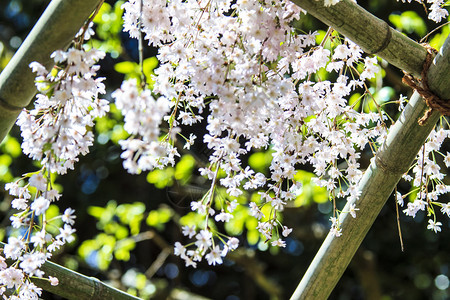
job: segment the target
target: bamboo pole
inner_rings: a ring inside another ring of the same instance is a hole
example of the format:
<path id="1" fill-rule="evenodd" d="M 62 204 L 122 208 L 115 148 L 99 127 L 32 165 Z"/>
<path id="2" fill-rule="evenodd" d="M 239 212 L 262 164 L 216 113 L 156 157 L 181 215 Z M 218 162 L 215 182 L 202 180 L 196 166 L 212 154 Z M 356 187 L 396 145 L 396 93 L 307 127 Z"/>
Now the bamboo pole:
<path id="1" fill-rule="evenodd" d="M 94 277 L 89 277 L 48 261 L 40 268 L 45 272 L 46 276 L 52 276 L 58 278 L 59 282 L 58 286 L 52 286 L 47 280 L 35 278 L 33 281 L 36 285 L 47 291 L 70 300 L 88 300 L 97 299 L 120 300 L 135 300 L 140 298 L 133 296 L 106 284 Z"/>
<path id="2" fill-rule="evenodd" d="M 364 174 L 359 186 L 361 193 L 359 200 L 354 204 L 360 209 L 355 220 L 346 213 L 342 213 L 340 217 L 341 226 L 343 234 L 339 237 L 328 235 L 319 250 L 292 296 L 291 299 L 327 299 L 341 277 L 388 198 L 404 172 L 407 171 L 417 153 L 435 124 L 439 117 L 439 113 L 434 113 L 425 127 L 420 127 L 417 122 L 422 116 L 427 107 L 417 93 L 415 93 L 399 119 L 391 129 L 387 139 L 383 146 Z M 349 211 L 349 202 L 342 211 Z"/>
<path id="3" fill-rule="evenodd" d="M 32 281 L 39 287 L 47 291 L 70 300 L 90 300 L 95 299 L 128 300 L 135 300 L 140 299 L 108 285 L 100 281 L 96 278 L 86 276 L 51 262 L 47 260 L 40 269 L 44 272 L 46 277 L 50 276 L 58 278 L 59 284 L 53 287 L 47 279 L 32 278 Z M 0 249 L 6 245 L 2 242 L 0 242 Z M 13 261 L 7 260 L 8 265 Z"/>
<path id="4" fill-rule="evenodd" d="M 291 299 L 327 299 L 350 262 L 377 216 L 403 174 L 408 170 L 410 165 L 441 115 L 437 112 L 433 113 L 425 126 L 418 126 L 418 120 L 428 108 L 422 98 L 415 92 L 399 118 L 391 128 L 387 139 L 371 162 L 362 179 L 359 186 L 362 195 L 355 203 L 359 210 L 357 219 L 350 218 L 346 213 L 341 214 L 340 219 L 343 233 L 342 237 L 334 237 L 329 234 L 325 240 L 292 296 Z M 372 28 L 381 28 L 379 19 L 369 14 L 352 2 L 345 0 L 330 8 L 323 7 L 323 1 L 305 0 L 295 0 L 293 1 L 312 14 L 320 18 L 340 16 L 332 20 L 320 19 L 340 32 L 345 31 L 354 42 L 362 45 L 367 50 L 377 48 L 369 45 L 372 38 L 381 38 L 381 34 L 376 35 Z M 389 39 L 384 49 L 375 53 L 393 64 L 416 74 L 421 72 L 424 59 L 424 49 L 410 41 L 397 44 L 397 40 Z M 447 71 L 450 66 L 450 38 L 446 42 L 434 60 L 428 72 L 428 82 L 431 89 L 439 96 L 444 99 L 450 98 L 450 75 Z M 358 23 L 363 19 L 364 28 L 351 22 Z M 348 211 L 351 203 L 347 203 L 343 211 Z M 400 51 L 400 45 L 409 45 L 404 50 Z M 361 30 L 357 35 L 352 29 Z M 358 17 L 352 16 L 354 12 L 358 13 Z M 398 51 L 398 55 L 393 51 Z M 405 56 L 404 60 L 401 55 Z"/>
<path id="5" fill-rule="evenodd" d="M 22 108 L 28 106 L 37 91 L 33 82 L 36 75 L 32 73 L 28 65 L 33 61 L 37 61 L 49 68 L 53 65 L 50 56 L 53 51 L 67 48 L 70 42 L 89 16 L 100 2 L 100 0 L 53 0 L 46 9 L 25 40 L 6 67 L 0 74 L 0 142 L 2 141 L 11 128 Z"/>
<path id="6" fill-rule="evenodd" d="M 421 45 L 392 28 L 384 21 L 376 17 L 355 3 L 350 0 L 342 0 L 334 6 L 324 7 L 324 0 L 290 0 L 294 3 L 324 23 L 333 28 L 360 46 L 366 53 L 378 55 L 390 63 L 398 68 L 414 75 L 419 75 L 422 70 L 422 66 L 427 54 L 426 49 Z"/>

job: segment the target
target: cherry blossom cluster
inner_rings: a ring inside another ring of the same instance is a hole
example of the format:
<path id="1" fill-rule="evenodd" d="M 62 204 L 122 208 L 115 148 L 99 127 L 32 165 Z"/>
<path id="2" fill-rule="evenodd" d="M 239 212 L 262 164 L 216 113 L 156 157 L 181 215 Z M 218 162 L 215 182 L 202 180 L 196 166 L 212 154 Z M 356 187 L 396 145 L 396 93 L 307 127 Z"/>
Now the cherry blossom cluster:
<path id="1" fill-rule="evenodd" d="M 4 299 L 37 299 L 43 290 L 30 281 L 32 277 L 44 278 L 44 273 L 40 268 L 52 255 L 52 253 L 59 249 L 66 243 L 74 240 L 73 234 L 75 230 L 71 227 L 75 221 L 74 210 L 68 207 L 62 215 L 47 219 L 46 212 L 52 202 L 57 201 L 61 195 L 52 187 L 49 172 L 44 169 L 26 175 L 14 182 L 6 184 L 5 188 L 14 199 L 11 204 L 13 208 L 20 211 L 11 216 L 12 230 L 7 242 L 3 248 L 3 252 L 0 256 L 0 292 Z M 58 279 L 50 276 L 46 277 L 52 285 L 58 285 Z M 7 288 L 16 291 L 8 298 L 4 294 Z M 59 234 L 52 236 L 49 232 L 49 226 L 52 231 L 59 230 Z M 9 259 L 14 262 L 9 266 L 5 263 L 5 259 Z"/>
<path id="2" fill-rule="evenodd" d="M 186 149 L 194 142 L 195 136 L 186 134 L 186 127 L 203 121 L 202 111 L 209 110 L 206 122 L 207 134 L 202 137 L 210 152 L 208 166 L 198 171 L 211 181 L 211 188 L 203 198 L 191 203 L 192 210 L 204 216 L 206 221 L 198 232 L 193 229 L 185 234 L 197 240 L 191 244 L 192 250 L 177 242 L 176 251 L 190 266 L 205 257 L 209 264 L 220 263 L 223 256 L 237 245 L 237 240 L 221 235 L 210 222 L 226 222 L 233 217 L 233 199 L 247 191 L 260 192 L 260 200 L 248 204 L 249 213 L 259 220 L 258 229 L 264 238 L 276 246 L 285 246 L 284 239 L 292 230 L 281 223 L 278 217 L 288 203 L 295 199 L 303 188 L 295 179 L 296 169 L 303 164 L 312 165 L 316 173 L 315 183 L 328 189 L 331 199 L 345 198 L 353 204 L 359 197 L 358 184 L 362 174 L 358 160 L 363 149 L 370 144 L 374 152 L 387 134 L 384 111 L 378 108 L 375 112 L 358 111 L 348 104 L 347 98 L 356 88 L 365 92 L 358 102 L 364 106 L 369 101 L 376 102 L 368 91 L 364 81 L 373 77 L 379 70 L 376 58 L 364 57 L 361 49 L 349 40 L 333 39 L 331 50 L 316 44 L 316 33 L 301 34 L 289 25 L 300 16 L 300 9 L 289 1 L 280 0 L 268 2 L 239 0 L 235 1 L 166 1 L 130 0 L 124 4 L 124 28 L 132 37 L 139 38 L 141 31 L 150 45 L 159 47 L 158 59 L 161 63 L 156 72 L 153 93 L 163 96 L 157 102 L 145 88 L 140 92 L 135 83 L 127 82 L 116 93 L 116 99 L 125 116 L 126 130 L 134 136 L 122 143 L 125 167 L 135 173 L 175 162 L 177 139 L 184 140 Z M 242 164 L 241 157 L 253 150 L 262 150 L 270 148 L 274 151 L 269 178 Z M 320 69 L 326 69 L 334 80 L 311 79 Z M 215 197 L 216 186 L 225 187 L 229 200 Z M 351 213 L 355 218 L 357 209 L 354 204 L 350 212 L 341 212 L 336 208 L 335 213 Z M 341 233 L 337 222 L 333 226 L 337 236 Z"/>
<path id="3" fill-rule="evenodd" d="M 416 161 L 410 172 L 404 175 L 403 179 L 411 183 L 411 190 L 408 194 L 403 195 L 399 192 L 396 193 L 396 200 L 399 206 L 407 206 L 403 211 L 406 215 L 414 218 L 419 211 L 424 211 L 429 218 L 427 228 L 436 232 L 441 231 L 440 226 L 443 224 L 437 220 L 436 210 L 440 210 L 444 216 L 450 217 L 450 202 L 446 203 L 438 201 L 439 196 L 443 195 L 450 192 L 450 186 L 446 185 L 443 180 L 446 174 L 442 173 L 439 163 L 444 164 L 447 168 L 450 167 L 450 153 L 443 154 L 439 151 L 443 143 L 450 135 L 450 131 L 439 126 L 431 132 L 426 142 L 417 156 Z M 414 199 L 406 204 L 404 200 L 411 194 L 414 195 Z"/>
<path id="4" fill-rule="evenodd" d="M 443 7 L 446 6 L 446 2 L 442 0 L 427 0 L 427 3 L 431 3 L 431 5 L 429 9 L 430 10 L 428 15 L 429 19 L 430 19 L 436 22 L 441 22 L 441 20 L 446 18 L 448 15 L 448 11 Z"/>
<path id="5" fill-rule="evenodd" d="M 428 17 L 431 21 L 432 20 L 437 23 L 440 22 L 448 16 L 448 11 L 444 7 L 446 6 L 446 2 L 442 0 L 427 0 L 426 3 L 431 4 L 429 8 Z M 425 6 L 425 1 L 421 0 L 414 0 L 417 2 Z M 400 0 L 404 3 L 406 2 L 411 3 L 411 0 Z"/>
<path id="6" fill-rule="evenodd" d="M 159 97 L 156 101 L 148 89 L 141 92 L 139 91 L 136 80 L 130 80 L 124 82 L 119 90 L 115 91 L 112 95 L 115 100 L 116 107 L 121 110 L 124 117 L 124 129 L 132 135 L 126 140 L 120 141 L 120 145 L 124 151 L 121 156 L 124 160 L 124 167 L 129 173 L 134 174 L 142 171 L 151 170 L 156 167 L 161 168 L 175 163 L 175 156 L 179 156 L 177 150 L 169 143 L 170 137 L 173 133 L 169 133 L 162 142 L 159 141 L 160 127 L 164 117 L 170 110 L 171 103 L 164 97 Z"/>
<path id="7" fill-rule="evenodd" d="M 47 168 L 49 172 L 55 172 L 59 174 L 65 174 L 68 169 L 72 169 L 80 154 L 86 154 L 93 141 L 93 133 L 86 128 L 93 125 L 93 118 L 104 116 L 109 109 L 108 101 L 97 98 L 100 93 L 105 93 L 103 78 L 94 78 L 99 67 L 95 63 L 105 56 L 103 52 L 94 49 L 87 51 L 71 48 L 67 51 L 56 50 L 52 55 L 56 65 L 50 72 L 39 63 L 35 62 L 29 64 L 33 71 L 37 73 L 36 84 L 39 93 L 36 97 L 35 106 L 32 110 L 24 110 L 19 116 L 17 123 L 20 127 L 23 140 L 22 146 L 24 153 L 35 160 L 41 161 Z"/>
<path id="8" fill-rule="evenodd" d="M 37 299 L 42 291 L 29 280 L 33 277 L 43 278 L 44 273 L 40 268 L 52 254 L 66 243 L 74 240 L 74 210 L 67 208 L 62 215 L 48 219 L 46 212 L 50 205 L 62 196 L 53 186 L 51 173 L 65 174 L 68 169 L 72 169 L 79 156 L 88 153 L 88 148 L 93 142 L 93 134 L 89 129 L 93 124 L 94 118 L 104 116 L 109 109 L 108 101 L 99 99 L 98 95 L 105 92 L 102 78 L 95 78 L 98 67 L 95 63 L 104 56 L 103 52 L 96 50 L 85 51 L 77 48 L 71 48 L 66 51 L 56 50 L 52 55 L 55 64 L 50 72 L 38 62 L 33 62 L 29 65 L 37 75 L 36 82 L 38 92 L 33 110 L 23 110 L 17 121 L 23 138 L 22 148 L 24 153 L 41 164 L 42 168 L 36 172 L 27 174 L 14 182 L 6 184 L 5 188 L 13 198 L 11 207 L 19 211 L 11 217 L 13 231 L 3 249 L 3 256 L 0 256 L 0 293 L 4 293 L 6 289 L 14 289 L 11 299 Z M 48 277 L 52 285 L 59 283 L 56 278 Z M 15 262 L 8 267 L 4 262 L 5 258 Z"/>
<path id="9" fill-rule="evenodd" d="M 288 0 L 259 1 L 239 0 L 130 0 L 124 4 L 124 29 L 134 38 L 144 37 L 148 44 L 159 48 L 158 60 L 160 64 L 155 73 L 153 90 L 135 80 L 127 80 L 111 95 L 124 117 L 124 128 L 131 136 L 120 142 L 125 170 L 134 174 L 175 164 L 180 146 L 189 149 L 198 138 L 188 128 L 194 124 L 204 124 L 207 132 L 200 140 L 207 146 L 209 163 L 197 171 L 211 182 L 208 192 L 200 199 L 190 204 L 191 210 L 203 216 L 203 223 L 182 228 L 183 235 L 192 240 L 189 244 L 175 243 L 175 254 L 182 258 L 188 266 L 196 267 L 198 262 L 205 260 L 211 265 L 222 264 L 227 253 L 238 248 L 239 240 L 220 232 L 221 225 L 231 220 L 238 205 L 243 205 L 258 221 L 257 229 L 262 240 L 283 248 L 292 229 L 281 222 L 281 214 L 303 190 L 302 183 L 296 180 L 297 170 L 306 165 L 314 171 L 313 183 L 326 189 L 334 206 L 330 233 L 336 236 L 342 235 L 338 216 L 343 213 L 357 218 L 358 185 L 363 173 L 359 159 L 368 152 L 375 153 L 387 135 L 386 114 L 366 85 L 380 71 L 376 58 L 366 56 L 357 44 L 333 34 L 330 28 L 320 45 L 316 43 L 317 33 L 302 33 L 290 26 L 300 17 L 301 10 Z M 53 185 L 51 173 L 64 174 L 73 167 L 79 156 L 88 152 L 94 138 L 90 130 L 96 117 L 104 116 L 109 110 L 108 102 L 99 98 L 99 94 L 106 93 L 102 78 L 96 78 L 98 67 L 95 63 L 104 56 L 103 52 L 93 49 L 89 51 L 78 47 L 52 53 L 55 65 L 50 71 L 36 61 L 29 65 L 37 74 L 36 85 L 39 92 L 33 109 L 22 111 L 17 122 L 22 132 L 24 153 L 41 163 L 42 169 L 5 186 L 13 198 L 12 207 L 20 211 L 11 217 L 13 231 L 0 257 L 0 292 L 10 289 L 16 290 L 14 297 L 36 299 L 41 292 L 29 279 L 46 275 L 39 269 L 53 252 L 73 240 L 74 211 L 68 208 L 63 215 L 47 220 L 46 210 L 61 197 Z M 441 126 L 430 135 L 414 166 L 404 179 L 411 182 L 417 199 L 407 204 L 404 213 L 414 217 L 419 210 L 426 210 L 430 216 L 428 228 L 436 232 L 440 230 L 435 211 L 439 207 L 442 213 L 450 216 L 450 203 L 437 202 L 438 196 L 448 192 L 436 157 L 442 157 L 445 164 L 450 167 L 450 154 L 439 153 L 440 146 L 450 133 Z M 270 149 L 273 153 L 268 176 L 245 165 L 245 155 Z M 434 1 L 430 18 L 437 20 L 446 16 L 441 10 L 442 2 Z M 237 198 L 246 193 L 257 193 L 258 200 L 239 204 Z M 349 203 L 349 211 L 341 211 L 335 203 L 340 199 Z M 350 104 L 348 98 L 355 92 L 362 94 L 357 101 Z M 401 206 L 408 195 L 397 194 L 397 201 Z M 227 197 L 218 197 L 218 188 L 226 190 Z M 51 235 L 49 226 L 56 226 L 59 233 Z M 93 32 L 88 28 L 80 34 L 88 37 Z M 325 5 L 337 4 L 338 0 L 326 0 Z M 16 261 L 8 267 L 4 259 Z M 52 284 L 57 284 L 57 278 L 48 278 Z M 321 78 L 325 69 L 328 78 Z"/>

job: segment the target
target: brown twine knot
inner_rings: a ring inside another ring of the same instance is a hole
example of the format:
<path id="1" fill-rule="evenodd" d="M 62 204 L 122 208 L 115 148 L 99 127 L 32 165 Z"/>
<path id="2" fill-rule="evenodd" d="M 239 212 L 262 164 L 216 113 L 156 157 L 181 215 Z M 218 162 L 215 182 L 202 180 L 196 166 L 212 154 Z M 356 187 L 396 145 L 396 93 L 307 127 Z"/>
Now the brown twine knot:
<path id="1" fill-rule="evenodd" d="M 422 69 L 420 81 L 416 79 L 410 74 L 406 72 L 402 80 L 403 82 L 418 92 L 420 96 L 424 99 L 426 103 L 429 108 L 424 114 L 418 121 L 419 125 L 424 126 L 431 115 L 433 111 L 438 111 L 444 115 L 450 115 L 450 102 L 446 100 L 440 98 L 429 89 L 427 76 L 428 70 L 432 62 L 434 56 L 437 52 L 437 50 L 428 45 L 425 45 L 427 49 L 427 56 Z"/>

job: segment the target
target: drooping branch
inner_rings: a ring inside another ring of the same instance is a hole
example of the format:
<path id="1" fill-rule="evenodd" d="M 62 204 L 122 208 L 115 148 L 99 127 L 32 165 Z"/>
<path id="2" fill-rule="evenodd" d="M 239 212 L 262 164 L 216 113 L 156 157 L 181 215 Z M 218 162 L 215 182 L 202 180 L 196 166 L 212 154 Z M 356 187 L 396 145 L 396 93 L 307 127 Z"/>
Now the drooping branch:
<path id="1" fill-rule="evenodd" d="M 332 291 L 350 262 L 365 236 L 401 177 L 409 168 L 417 153 L 438 120 L 440 113 L 434 112 L 424 127 L 417 124 L 419 120 L 428 108 L 422 98 L 415 92 L 399 119 L 391 128 L 388 137 L 365 173 L 360 183 L 359 188 L 361 195 L 356 205 L 360 210 L 356 219 L 351 218 L 347 213 L 341 214 L 340 219 L 343 235 L 339 237 L 328 235 L 293 295 L 291 299 L 326 299 Z M 380 31 L 385 26 L 382 21 L 368 13 L 352 2 L 344 0 L 335 6 L 327 8 L 323 6 L 323 1 L 303 0 L 294 0 L 294 2 L 343 34 L 348 34 L 349 38 L 369 52 L 374 52 L 394 65 L 414 74 L 420 74 L 426 55 L 426 50 L 420 45 L 393 32 L 389 42 L 382 42 L 384 49 L 379 52 L 375 51 L 381 44 L 372 43 L 372 39 L 383 41 L 387 31 Z M 428 73 L 428 82 L 432 91 L 444 99 L 450 98 L 450 74 L 444 71 L 450 67 L 450 42 L 448 38 L 443 47 L 434 60 Z M 351 203 L 347 203 L 343 211 L 348 211 Z"/>
<path id="2" fill-rule="evenodd" d="M 67 48 L 75 35 L 100 2 L 100 0 L 53 0 L 49 5 L 12 59 L 0 75 L 0 142 L 4 138 L 14 123 L 22 108 L 28 105 L 36 92 L 34 81 L 35 76 L 29 68 L 29 64 L 34 61 L 38 61 L 48 68 L 52 67 L 50 56 L 53 51 Z M 57 286 L 51 286 L 47 280 L 35 279 L 35 283 L 40 287 L 53 293 L 69 299 L 139 299 L 109 286 L 94 278 L 90 278 L 50 262 L 46 262 L 42 268 L 46 275 L 57 277 L 61 283 Z"/>
<path id="3" fill-rule="evenodd" d="M 59 49 L 63 49 L 67 48 L 74 37 L 89 16 L 100 2 L 100 0 L 53 0 L 49 5 L 25 40 L 6 67 L 0 74 L 0 140 L 1 142 L 11 128 L 22 108 L 28 106 L 36 92 L 36 88 L 34 84 L 35 75 L 31 71 L 29 64 L 34 61 L 38 61 L 49 69 L 52 66 L 51 53 Z"/>

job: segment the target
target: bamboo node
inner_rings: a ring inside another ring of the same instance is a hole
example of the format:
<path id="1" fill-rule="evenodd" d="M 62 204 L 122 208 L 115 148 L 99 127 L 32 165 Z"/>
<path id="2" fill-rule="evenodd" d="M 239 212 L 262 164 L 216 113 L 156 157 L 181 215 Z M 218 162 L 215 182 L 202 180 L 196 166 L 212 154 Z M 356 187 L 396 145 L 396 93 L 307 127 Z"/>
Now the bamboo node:
<path id="1" fill-rule="evenodd" d="M 391 42 L 392 36 L 392 30 L 388 23 L 384 22 L 384 26 L 386 29 L 386 34 L 384 39 L 379 48 L 373 51 L 369 54 L 376 54 L 383 51 L 384 50 L 388 47 L 390 42 Z"/>
<path id="2" fill-rule="evenodd" d="M 19 107 L 11 104 L 6 101 L 2 98 L 0 96 L 0 108 L 4 110 L 7 110 L 13 112 L 18 112 L 23 110 L 25 108 L 23 107 Z"/>
<path id="3" fill-rule="evenodd" d="M 374 162 L 376 167 L 382 170 L 383 172 L 388 173 L 395 175 L 399 175 L 403 174 L 408 171 L 406 170 L 401 169 L 397 166 L 392 166 L 384 162 L 384 160 L 380 157 L 380 153 L 377 153 L 374 158 L 375 161 Z"/>
<path id="4" fill-rule="evenodd" d="M 434 57 L 437 53 L 437 50 L 428 45 L 424 45 L 427 50 L 427 56 L 425 62 L 424 62 L 420 80 L 415 78 L 409 73 L 405 73 L 404 77 L 402 78 L 402 82 L 409 86 L 419 93 L 420 96 L 424 99 L 426 103 L 429 108 L 424 114 L 418 121 L 419 125 L 424 126 L 434 111 L 439 111 L 443 115 L 450 116 L 450 103 L 447 99 L 442 99 L 439 97 L 429 89 L 428 82 L 427 74 L 430 66 Z"/>

